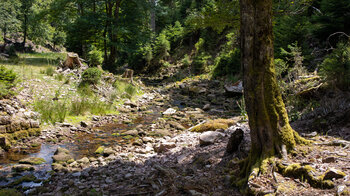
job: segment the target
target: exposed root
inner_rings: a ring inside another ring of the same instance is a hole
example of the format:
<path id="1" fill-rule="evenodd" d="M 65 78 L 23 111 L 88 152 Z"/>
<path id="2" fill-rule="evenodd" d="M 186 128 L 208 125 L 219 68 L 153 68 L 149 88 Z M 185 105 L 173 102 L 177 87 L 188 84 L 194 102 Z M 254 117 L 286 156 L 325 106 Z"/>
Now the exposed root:
<path id="1" fill-rule="evenodd" d="M 302 181 L 307 181 L 312 187 L 317 188 L 327 189 L 334 188 L 334 183 L 330 180 L 324 180 L 324 175 L 318 175 L 317 177 L 316 173 L 317 173 L 314 168 L 313 168 L 309 165 L 302 166 L 300 163 L 296 163 L 288 165 L 286 165 L 280 162 L 279 161 L 276 165 L 279 172 L 285 176 L 293 177 L 301 180 Z"/>

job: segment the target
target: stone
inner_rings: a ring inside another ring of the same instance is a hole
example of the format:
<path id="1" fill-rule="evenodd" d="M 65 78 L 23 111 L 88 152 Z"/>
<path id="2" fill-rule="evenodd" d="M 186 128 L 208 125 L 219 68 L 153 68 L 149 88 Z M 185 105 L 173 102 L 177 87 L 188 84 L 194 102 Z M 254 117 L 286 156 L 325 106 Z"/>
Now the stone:
<path id="1" fill-rule="evenodd" d="M 155 130 L 152 134 L 152 135 L 161 136 L 171 136 L 172 134 L 169 130 L 163 129 L 159 129 Z"/>
<path id="2" fill-rule="evenodd" d="M 87 128 L 88 127 L 88 123 L 84 121 L 81 121 L 80 123 L 81 127 Z"/>
<path id="3" fill-rule="evenodd" d="M 6 133 L 6 126 L 1 126 L 0 124 L 0 134 Z"/>
<path id="4" fill-rule="evenodd" d="M 163 142 L 159 144 L 154 147 L 154 151 L 160 153 L 168 151 L 168 150 L 176 147 L 176 144 L 173 142 Z"/>
<path id="5" fill-rule="evenodd" d="M 136 130 L 129 130 L 120 134 L 123 136 L 126 135 L 137 136 L 138 135 L 138 131 Z"/>
<path id="6" fill-rule="evenodd" d="M 171 115 L 176 113 L 176 110 L 172 108 L 168 108 L 167 110 L 163 112 L 163 115 Z"/>
<path id="7" fill-rule="evenodd" d="M 152 142 L 155 140 L 151 137 L 143 137 L 142 139 L 144 143 Z"/>
<path id="8" fill-rule="evenodd" d="M 71 175 L 75 177 L 80 177 L 81 176 L 81 172 L 76 172 Z"/>
<path id="9" fill-rule="evenodd" d="M 90 163 L 90 162 L 89 158 L 85 157 L 82 158 L 76 161 L 79 163 L 86 164 Z"/>
<path id="10" fill-rule="evenodd" d="M 31 128 L 31 126 L 30 121 L 29 121 L 22 119 L 20 122 L 22 129 L 21 127 L 22 131 L 24 129 L 25 130 Z"/>
<path id="11" fill-rule="evenodd" d="M 209 145 L 214 143 L 219 139 L 225 136 L 223 135 L 225 134 L 223 134 L 219 132 L 212 131 L 208 131 L 203 133 L 199 136 L 199 142 L 201 146 Z"/>
<path id="12" fill-rule="evenodd" d="M 0 116 L 0 125 L 6 125 L 11 123 L 11 117 L 9 116 Z"/>
<path id="13" fill-rule="evenodd" d="M 63 163 L 61 162 L 66 162 L 74 158 L 70 155 L 70 152 L 66 149 L 59 147 L 58 147 L 53 157 L 52 157 L 54 162 Z"/>
<path id="14" fill-rule="evenodd" d="M 206 104 L 205 106 L 204 104 L 203 110 L 206 111 L 210 110 L 211 106 L 210 104 Z"/>
<path id="15" fill-rule="evenodd" d="M 323 161 L 321 162 L 326 163 L 331 163 L 336 161 L 336 158 L 334 157 L 327 157 L 321 160 Z"/>
<path id="16" fill-rule="evenodd" d="M 30 123 L 31 128 L 39 128 L 40 126 L 40 122 L 35 120 L 31 120 Z"/>
<path id="17" fill-rule="evenodd" d="M 113 154 L 117 152 L 113 149 L 114 148 L 108 147 L 106 149 L 105 147 L 103 154 L 104 156 L 108 156 Z"/>
<path id="18" fill-rule="evenodd" d="M 94 121 L 99 121 L 100 118 L 97 116 L 93 116 L 92 119 Z"/>
<path id="19" fill-rule="evenodd" d="M 228 84 L 224 85 L 225 92 L 228 94 L 235 95 L 235 94 L 239 94 L 239 95 L 243 94 L 243 82 L 241 81 L 240 81 L 236 82 L 236 83 L 232 85 Z"/>
<path id="20" fill-rule="evenodd" d="M 174 128 L 178 129 L 179 130 L 186 130 L 185 127 L 183 127 L 180 123 L 173 121 L 169 121 L 168 123 Z"/>
<path id="21" fill-rule="evenodd" d="M 345 177 L 346 175 L 345 173 L 339 170 L 333 168 L 329 168 L 331 169 L 327 170 L 324 176 L 323 180 L 330 180 L 334 178 L 337 179 Z"/>
<path id="22" fill-rule="evenodd" d="M 131 108 L 135 108 L 139 106 L 137 104 L 133 102 L 128 99 L 128 101 L 127 99 L 124 103 L 124 105 L 130 106 Z"/>
<path id="23" fill-rule="evenodd" d="M 306 134 L 308 133 L 302 133 L 301 136 L 305 137 L 309 137 L 309 138 L 317 136 L 317 132 L 314 132 L 310 133 Z"/>
<path id="24" fill-rule="evenodd" d="M 64 123 L 61 124 L 62 127 L 71 127 L 72 125 L 72 124 L 64 122 Z"/>
<path id="25" fill-rule="evenodd" d="M 25 164 L 17 164 L 19 165 L 15 165 L 12 167 L 12 171 L 19 172 L 28 171 L 32 171 L 36 169 L 31 165 Z"/>
<path id="26" fill-rule="evenodd" d="M 4 136 L 0 136 L 0 147 L 4 149 L 9 149 L 11 146 L 11 144 L 9 140 Z"/>
<path id="27" fill-rule="evenodd" d="M 228 142 L 226 150 L 227 153 L 232 153 L 238 150 L 239 146 L 241 143 L 244 137 L 244 133 L 242 129 L 236 129 L 231 135 Z"/>
<path id="28" fill-rule="evenodd" d="M 345 195 L 349 194 L 350 190 L 346 185 L 339 185 L 337 188 L 337 195 L 342 196 L 340 195 Z"/>
<path id="29" fill-rule="evenodd" d="M 39 165 L 46 162 L 45 159 L 36 157 L 28 157 L 30 158 L 26 158 L 19 161 L 19 163 L 23 164 L 38 165 Z"/>

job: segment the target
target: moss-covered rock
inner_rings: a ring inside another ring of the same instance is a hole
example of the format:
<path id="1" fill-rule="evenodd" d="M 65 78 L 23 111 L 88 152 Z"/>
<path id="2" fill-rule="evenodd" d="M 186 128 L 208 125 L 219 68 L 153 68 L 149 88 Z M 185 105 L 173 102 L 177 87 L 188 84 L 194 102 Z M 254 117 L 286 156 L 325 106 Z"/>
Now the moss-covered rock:
<path id="1" fill-rule="evenodd" d="M 207 122 L 196 126 L 191 129 L 191 131 L 196 132 L 214 131 L 218 129 L 226 129 L 230 126 L 234 125 L 237 121 L 232 119 L 218 119 L 214 120 L 211 120 Z"/>
<path id="2" fill-rule="evenodd" d="M 12 170 L 16 172 L 31 171 L 35 169 L 32 165 L 24 164 L 18 164 L 20 165 L 16 165 L 12 167 Z"/>
<path id="3" fill-rule="evenodd" d="M 95 152 L 95 154 L 103 154 L 104 150 L 104 148 L 105 147 L 101 146 L 100 147 L 99 146 Z"/>
<path id="4" fill-rule="evenodd" d="M 24 182 L 31 182 L 36 180 L 37 178 L 32 174 L 23 176 L 20 178 L 14 181 L 10 184 L 11 187 L 16 186 Z"/>
<path id="5" fill-rule="evenodd" d="M 19 163 L 26 164 L 35 165 L 39 165 L 46 162 L 45 159 L 36 157 L 28 157 L 30 158 L 26 158 L 19 161 Z"/>

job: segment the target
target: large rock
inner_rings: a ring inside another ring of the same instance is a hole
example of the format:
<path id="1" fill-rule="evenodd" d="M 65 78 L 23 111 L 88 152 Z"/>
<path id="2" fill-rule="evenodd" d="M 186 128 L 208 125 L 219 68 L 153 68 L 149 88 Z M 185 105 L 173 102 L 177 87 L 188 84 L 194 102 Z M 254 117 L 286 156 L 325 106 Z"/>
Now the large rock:
<path id="1" fill-rule="evenodd" d="M 239 81 L 235 83 L 236 84 L 230 85 L 228 84 L 224 85 L 225 91 L 227 94 L 236 95 L 234 94 L 239 94 L 239 95 L 243 94 L 243 85 L 242 81 Z"/>
<path id="2" fill-rule="evenodd" d="M 24 164 L 18 164 L 20 165 L 16 165 L 12 167 L 12 170 L 16 172 L 31 171 L 35 169 L 32 165 Z"/>
<path id="3" fill-rule="evenodd" d="M 225 136 L 224 135 L 224 134 L 219 132 L 213 131 L 209 131 L 202 133 L 199 137 L 199 142 L 201 146 L 213 144 L 214 143 L 219 139 Z"/>
<path id="4" fill-rule="evenodd" d="M 54 156 L 52 157 L 54 162 L 63 163 L 61 162 L 66 162 L 74 158 L 70 155 L 70 152 L 66 149 L 59 147 L 56 151 Z"/>
<path id="5" fill-rule="evenodd" d="M 173 142 L 163 142 L 159 144 L 154 147 L 154 151 L 160 153 L 168 151 L 168 150 L 176 147 L 176 144 Z"/>

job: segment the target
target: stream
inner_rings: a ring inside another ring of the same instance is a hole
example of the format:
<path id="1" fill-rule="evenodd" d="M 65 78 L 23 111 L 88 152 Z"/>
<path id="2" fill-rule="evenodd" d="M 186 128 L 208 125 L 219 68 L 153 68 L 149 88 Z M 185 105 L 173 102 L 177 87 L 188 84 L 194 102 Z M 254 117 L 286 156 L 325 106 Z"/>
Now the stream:
<path id="1" fill-rule="evenodd" d="M 150 125 L 161 116 L 161 108 L 152 106 L 151 109 L 152 113 L 143 114 L 132 121 L 132 123 L 126 124 L 117 123 L 105 124 L 102 126 L 94 127 L 92 133 L 81 132 L 77 132 L 74 136 L 73 142 L 65 142 L 62 144 L 56 144 L 44 143 L 25 149 L 11 149 L 10 151 L 6 152 L 4 156 L 0 157 L 0 187 L 7 186 L 24 176 L 33 175 L 38 179 L 37 182 L 23 182 L 18 185 L 26 189 L 34 188 L 41 185 L 43 180 L 49 179 L 52 168 L 51 165 L 53 162 L 52 156 L 53 156 L 58 147 L 67 148 L 76 160 L 86 157 L 98 156 L 94 153 L 98 147 L 103 146 L 105 147 L 119 145 L 125 145 L 136 139 L 134 138 L 129 139 L 123 138 L 122 133 L 135 128 L 140 125 Z M 38 165 L 33 165 L 35 169 L 34 171 L 29 171 L 18 173 L 14 173 L 11 170 L 14 165 L 18 164 L 20 160 L 29 157 L 36 157 L 45 159 L 45 163 Z"/>

